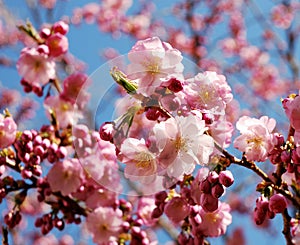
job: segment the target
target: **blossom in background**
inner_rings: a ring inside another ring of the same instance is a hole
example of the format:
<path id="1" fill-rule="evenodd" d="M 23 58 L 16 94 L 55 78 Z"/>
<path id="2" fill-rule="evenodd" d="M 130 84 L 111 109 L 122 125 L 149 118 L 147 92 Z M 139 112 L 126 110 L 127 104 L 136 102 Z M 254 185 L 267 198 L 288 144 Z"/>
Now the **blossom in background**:
<path id="1" fill-rule="evenodd" d="M 291 126 L 293 127 L 295 131 L 294 135 L 294 139 L 296 143 L 300 143 L 300 96 L 296 96 L 294 99 L 290 98 L 283 100 L 283 106 L 285 110 L 285 112 L 287 116 L 290 121 Z"/>
<path id="2" fill-rule="evenodd" d="M 4 148 L 9 146 L 15 141 L 17 130 L 17 126 L 12 117 L 4 117 L 1 113 L 0 116 L 0 148 Z"/>
<path id="3" fill-rule="evenodd" d="M 64 128 L 68 126 L 69 125 L 74 125 L 82 116 L 81 112 L 78 109 L 77 105 L 63 99 L 57 95 L 55 96 L 50 96 L 45 99 L 44 104 L 45 109 L 46 107 L 46 112 L 49 119 L 52 120 L 52 117 L 51 112 L 56 119 L 60 128 Z"/>
<path id="4" fill-rule="evenodd" d="M 234 141 L 234 147 L 241 151 L 241 152 L 245 152 L 247 159 L 251 161 L 264 161 L 268 158 L 268 153 L 273 149 L 274 145 L 274 137 L 271 133 L 274 129 L 276 124 L 275 120 L 266 116 L 261 117 L 260 119 L 252 118 L 247 116 L 243 116 L 237 121 L 236 128 L 240 131 L 241 135 L 237 137 Z"/>
<path id="5" fill-rule="evenodd" d="M 50 79 L 55 79 L 55 73 L 56 75 L 55 66 L 55 62 L 51 59 L 48 56 L 49 51 L 48 47 L 44 45 L 41 45 L 37 48 L 24 48 L 21 52 L 20 58 L 17 62 L 16 66 L 19 73 L 27 83 L 33 86 L 38 86 L 36 87 L 42 86 L 48 83 Z"/>
<path id="6" fill-rule="evenodd" d="M 287 6 L 283 4 L 277 4 L 271 11 L 271 18 L 274 24 L 279 28 L 285 29 L 289 28 L 294 18 L 294 10 L 292 6 Z"/>
<path id="7" fill-rule="evenodd" d="M 162 82 L 166 82 L 171 77 L 182 77 L 183 67 L 181 62 L 183 57 L 179 51 L 173 48 L 170 44 L 163 42 L 157 37 L 153 37 L 145 40 L 139 41 L 135 44 L 131 50 L 128 55 L 129 61 L 132 62 L 128 65 L 127 72 L 128 78 L 136 81 L 138 86 L 137 92 L 143 94 L 144 96 L 148 96 L 152 95 L 156 88 L 160 86 Z"/>
<path id="8" fill-rule="evenodd" d="M 63 90 L 61 94 L 60 95 L 62 99 L 69 101 L 73 104 L 77 104 L 79 108 L 83 108 L 90 98 L 90 96 L 86 90 L 85 89 L 85 88 L 88 84 L 88 77 L 86 74 L 80 73 L 74 73 L 69 76 L 63 81 Z"/>
<path id="9" fill-rule="evenodd" d="M 291 226 L 292 240 L 293 243 L 295 244 L 299 244 L 300 242 L 300 223 L 298 219 L 292 218 L 290 222 Z"/>
<path id="10" fill-rule="evenodd" d="M 93 211 L 93 212 L 88 214 L 86 221 L 87 227 L 90 232 L 91 232 L 93 239 L 93 241 L 97 244 L 109 244 L 109 242 L 112 242 L 117 241 L 117 238 L 121 229 L 121 226 L 123 222 L 122 218 L 122 214 L 121 210 L 118 209 L 114 210 L 113 208 L 109 207 L 98 207 L 98 208 Z"/>
<path id="11" fill-rule="evenodd" d="M 126 164 L 124 172 L 126 178 L 129 178 L 130 180 L 137 181 L 137 180 L 145 183 L 149 183 L 155 180 L 157 172 L 157 166 L 156 155 L 149 150 L 146 145 L 144 140 L 142 139 L 139 140 L 134 138 L 126 138 L 122 144 L 120 151 L 122 155 L 122 162 Z"/>
<path id="12" fill-rule="evenodd" d="M 212 138 L 204 133 L 207 128 L 205 126 L 205 121 L 193 115 L 189 115 L 188 117 L 179 117 L 171 118 L 154 126 L 153 131 L 156 145 L 160 152 L 158 159 L 160 165 L 165 169 L 170 177 L 181 178 L 185 174 L 190 174 L 194 169 L 196 164 L 204 165 L 208 163 L 209 157 L 213 150 L 214 146 L 214 142 Z"/>
<path id="13" fill-rule="evenodd" d="M 64 195 L 68 195 L 75 191 L 79 188 L 82 183 L 83 179 L 84 179 L 83 170 L 79 162 L 79 160 L 74 158 L 75 159 L 66 159 L 63 161 L 56 162 L 53 166 L 48 173 L 47 178 L 48 181 L 51 188 L 53 192 L 59 191 Z"/>

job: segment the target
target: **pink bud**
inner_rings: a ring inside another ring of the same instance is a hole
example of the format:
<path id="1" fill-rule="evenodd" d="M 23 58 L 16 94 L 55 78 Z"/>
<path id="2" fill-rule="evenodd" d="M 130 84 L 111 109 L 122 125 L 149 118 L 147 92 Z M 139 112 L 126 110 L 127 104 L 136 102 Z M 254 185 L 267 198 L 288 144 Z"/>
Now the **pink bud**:
<path id="1" fill-rule="evenodd" d="M 275 213 L 282 213 L 287 207 L 287 202 L 285 198 L 282 194 L 274 194 L 270 199 L 269 203 L 269 207 L 270 211 L 274 212 Z"/>
<path id="2" fill-rule="evenodd" d="M 105 141 L 111 141 L 113 140 L 113 136 L 114 128 L 113 123 L 109 122 L 106 122 L 101 125 L 99 130 L 100 138 Z"/>
<path id="3" fill-rule="evenodd" d="M 209 182 L 213 184 L 217 183 L 219 179 L 219 175 L 214 171 L 213 171 L 209 173 L 208 178 L 207 178 Z"/>
<path id="4" fill-rule="evenodd" d="M 213 212 L 218 209 L 218 203 L 219 203 L 218 199 L 214 197 L 210 194 L 202 194 L 200 198 L 200 203 L 202 207 L 205 212 Z"/>
<path id="5" fill-rule="evenodd" d="M 51 35 L 46 41 L 47 46 L 49 47 L 50 53 L 51 56 L 54 57 L 60 56 L 68 51 L 68 39 L 63 35 L 59 33 L 54 33 L 56 34 Z"/>
<path id="6" fill-rule="evenodd" d="M 218 198 L 222 196 L 224 192 L 224 188 L 222 184 L 218 183 L 214 186 L 213 185 L 211 192 L 212 192 L 212 196 L 216 198 Z"/>
<path id="7" fill-rule="evenodd" d="M 256 207 L 254 211 L 254 220 L 257 225 L 261 225 L 264 221 L 265 220 L 269 210 L 268 206 L 269 204 L 268 200 L 265 197 L 261 196 L 256 201 Z"/>
<path id="8" fill-rule="evenodd" d="M 40 30 L 40 35 L 42 38 L 46 38 L 50 36 L 51 34 L 51 30 L 48 28 L 42 28 L 41 32 Z"/>
<path id="9" fill-rule="evenodd" d="M 231 172 L 232 171 L 226 170 L 225 171 L 221 171 L 219 175 L 219 179 L 220 183 L 226 187 L 230 187 L 234 182 L 234 178 Z"/>
<path id="10" fill-rule="evenodd" d="M 205 120 L 205 123 L 208 124 L 212 124 L 214 120 L 214 115 L 209 113 L 205 113 L 204 115 L 203 113 L 203 120 Z"/>
<path id="11" fill-rule="evenodd" d="M 55 33 L 59 33 L 63 35 L 65 35 L 69 30 L 69 25 L 63 21 L 59 21 L 55 23 L 54 24 L 52 27 L 53 32 Z"/>
<path id="12" fill-rule="evenodd" d="M 200 182 L 200 189 L 203 193 L 208 194 L 212 193 L 211 192 L 211 186 L 210 182 L 206 179 Z"/>
<path id="13" fill-rule="evenodd" d="M 155 121 L 158 119 L 161 114 L 159 110 L 155 108 L 151 108 L 147 109 L 146 113 L 146 117 L 148 120 Z"/>
<path id="14" fill-rule="evenodd" d="M 40 44 L 37 48 L 37 50 L 40 54 L 44 54 L 48 55 L 50 51 L 48 46 L 43 44 L 41 46 Z"/>
<path id="15" fill-rule="evenodd" d="M 159 218 L 163 213 L 163 212 L 160 208 L 156 207 L 152 212 L 151 217 L 153 219 Z"/>
<path id="16" fill-rule="evenodd" d="M 168 88 L 170 90 L 175 93 L 176 93 L 182 90 L 183 88 L 182 82 L 176 79 L 177 78 L 172 78 L 167 82 L 169 83 Z"/>

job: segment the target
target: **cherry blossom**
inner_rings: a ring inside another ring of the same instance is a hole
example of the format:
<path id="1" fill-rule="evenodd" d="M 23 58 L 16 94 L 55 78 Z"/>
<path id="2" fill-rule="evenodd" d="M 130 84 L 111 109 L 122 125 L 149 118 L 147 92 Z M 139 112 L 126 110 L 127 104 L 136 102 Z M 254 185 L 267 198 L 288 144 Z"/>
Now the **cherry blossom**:
<path id="1" fill-rule="evenodd" d="M 69 125 L 74 125 L 78 120 L 78 119 L 82 118 L 82 114 L 81 113 L 78 109 L 77 105 L 70 102 L 61 98 L 58 96 L 49 96 L 44 102 L 44 107 L 45 107 L 47 111 L 46 112 L 49 119 L 51 120 L 53 115 L 55 117 L 60 128 L 63 128 L 68 126 Z"/>
<path id="2" fill-rule="evenodd" d="M 144 140 L 143 139 L 139 140 L 134 138 L 126 138 L 122 144 L 120 151 L 122 155 L 122 162 L 126 164 L 124 172 L 125 176 L 131 180 L 135 181 L 138 180 L 144 183 L 148 183 L 154 181 L 156 177 L 157 171 L 157 163 L 155 154 L 148 149 Z"/>
<path id="3" fill-rule="evenodd" d="M 0 148 L 4 148 L 10 146 L 15 140 L 17 132 L 17 126 L 12 117 L 4 117 L 1 113 L 0 116 Z"/>
<path id="4" fill-rule="evenodd" d="M 196 164 L 204 165 L 208 163 L 209 157 L 213 150 L 214 146 L 214 142 L 212 138 L 204 133 L 207 128 L 205 126 L 205 122 L 196 116 L 190 115 L 187 117 L 179 117 L 171 118 L 154 126 L 153 130 L 157 146 L 160 152 L 158 159 L 159 163 L 167 169 L 167 172 L 170 177 L 181 178 L 185 174 L 190 174 L 194 169 Z"/>
<path id="5" fill-rule="evenodd" d="M 138 41 L 133 47 L 129 53 L 128 57 L 131 63 L 127 69 L 128 77 L 136 81 L 138 86 L 137 92 L 142 94 L 146 96 L 152 95 L 156 88 L 160 86 L 162 82 L 167 81 L 169 76 L 180 77 L 183 70 L 182 59 L 181 53 L 177 50 L 173 48 L 170 44 L 163 42 L 158 38 L 154 37 L 142 41 Z"/>
<path id="6" fill-rule="evenodd" d="M 231 90 L 226 82 L 225 77 L 214 72 L 207 71 L 203 73 L 199 73 L 193 78 L 186 80 L 186 85 L 184 89 L 187 96 L 187 100 L 190 106 L 194 109 L 198 109 L 202 112 L 206 112 L 219 115 L 224 115 L 225 111 L 226 104 L 230 102 L 232 98 Z"/>
<path id="7" fill-rule="evenodd" d="M 109 242 L 112 242 L 117 241 L 117 238 L 123 222 L 122 218 L 122 214 L 121 210 L 114 210 L 113 208 L 107 207 L 98 207 L 98 208 L 93 211 L 93 212 L 89 214 L 86 220 L 88 230 L 91 232 L 93 239 L 94 242 L 98 244 L 109 244 Z"/>
<path id="8" fill-rule="evenodd" d="M 49 58 L 47 53 L 39 52 L 39 48 L 24 48 L 21 53 L 19 60 L 17 62 L 16 66 L 19 73 L 23 78 L 28 83 L 33 86 L 40 86 L 44 85 L 48 83 L 50 79 L 55 79 L 56 72 L 55 69 L 55 65 L 54 61 Z"/>
<path id="9" fill-rule="evenodd" d="M 74 159 L 67 159 L 63 161 L 56 162 L 50 170 L 47 176 L 47 179 L 50 185 L 51 189 L 55 192 L 55 191 L 59 191 L 64 195 L 68 195 L 77 190 L 81 184 L 83 180 L 83 170 L 78 160 Z"/>
<path id="10" fill-rule="evenodd" d="M 267 158 L 269 153 L 272 149 L 274 145 L 273 140 L 273 136 L 271 133 L 275 127 L 276 123 L 274 119 L 264 116 L 259 119 L 251 118 L 247 116 L 242 116 L 238 121 L 236 125 L 237 129 L 240 131 L 241 135 L 234 140 L 234 147 L 245 153 L 248 160 L 257 161 L 265 161 Z"/>
<path id="11" fill-rule="evenodd" d="M 205 212 L 201 207 L 200 205 L 199 209 L 199 213 L 201 217 L 201 223 L 192 225 L 192 233 L 196 235 L 198 233 L 202 234 L 205 236 L 216 237 L 221 235 L 225 233 L 228 225 L 232 222 L 232 217 L 230 213 L 230 206 L 226 203 L 221 203 L 220 202 L 219 207 L 216 211 L 212 212 Z"/>

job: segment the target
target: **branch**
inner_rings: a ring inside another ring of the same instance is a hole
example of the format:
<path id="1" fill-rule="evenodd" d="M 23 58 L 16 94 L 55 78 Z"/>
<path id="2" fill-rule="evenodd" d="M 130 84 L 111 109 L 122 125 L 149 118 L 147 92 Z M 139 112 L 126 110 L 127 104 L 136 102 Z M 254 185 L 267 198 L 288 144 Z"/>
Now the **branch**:
<path id="1" fill-rule="evenodd" d="M 6 227 L 2 226 L 2 233 L 3 237 L 2 240 L 2 245 L 9 245 L 8 240 L 8 231 Z"/>
<path id="2" fill-rule="evenodd" d="M 286 240 L 286 244 L 289 245 L 295 245 L 292 241 L 292 239 L 290 231 L 290 222 L 291 218 L 288 213 L 287 209 L 285 209 L 285 210 L 282 214 L 284 227 L 282 233 L 283 233 Z"/>
<path id="3" fill-rule="evenodd" d="M 259 176 L 266 182 L 265 184 L 273 188 L 274 190 L 283 195 L 289 200 L 290 200 L 297 209 L 300 209 L 300 201 L 295 197 L 294 197 L 290 191 L 283 189 L 279 186 L 275 184 L 273 180 L 269 178 L 269 176 L 252 161 L 249 161 L 244 157 L 241 159 L 236 158 L 216 143 L 215 144 L 216 148 L 228 159 L 230 160 L 230 163 L 242 166 L 253 171 L 254 172 Z M 228 167 L 231 164 L 227 164 Z"/>

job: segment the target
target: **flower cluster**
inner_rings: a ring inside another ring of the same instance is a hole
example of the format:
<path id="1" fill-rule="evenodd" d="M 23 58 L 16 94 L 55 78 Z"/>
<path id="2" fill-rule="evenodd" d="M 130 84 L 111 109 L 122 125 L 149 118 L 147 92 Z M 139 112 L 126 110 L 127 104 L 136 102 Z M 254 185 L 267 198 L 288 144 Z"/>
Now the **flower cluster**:
<path id="1" fill-rule="evenodd" d="M 197 165 L 207 165 L 213 155 L 215 145 L 212 134 L 221 146 L 228 144 L 231 138 L 232 128 L 224 116 L 226 106 L 232 99 L 231 90 L 224 77 L 213 72 L 198 73 L 194 78 L 184 79 L 182 57 L 179 51 L 173 48 L 167 43 L 161 42 L 158 38 L 154 37 L 136 43 L 128 55 L 131 63 L 127 66 L 127 75 L 115 69 L 111 72 L 114 78 L 132 97 L 124 97 L 121 102 L 130 106 L 123 108 L 122 120 L 103 124 L 100 129 L 100 137 L 115 144 L 118 151 L 118 159 L 125 164 L 125 176 L 134 181 L 138 180 L 147 183 L 153 182 L 160 176 L 182 181 L 183 176 L 191 174 Z M 126 123 L 128 128 L 127 132 L 123 131 Z"/>

